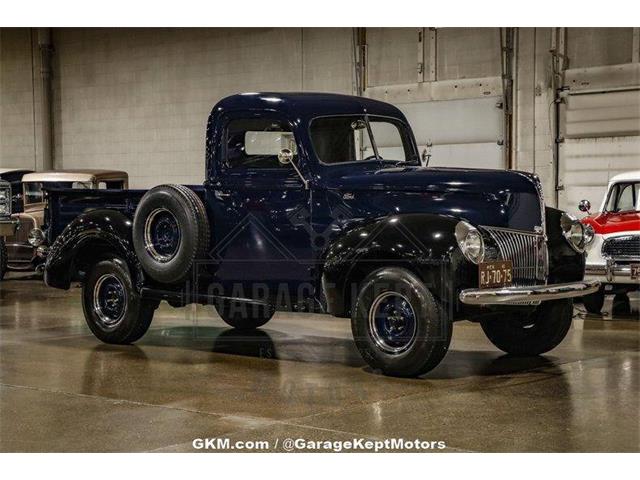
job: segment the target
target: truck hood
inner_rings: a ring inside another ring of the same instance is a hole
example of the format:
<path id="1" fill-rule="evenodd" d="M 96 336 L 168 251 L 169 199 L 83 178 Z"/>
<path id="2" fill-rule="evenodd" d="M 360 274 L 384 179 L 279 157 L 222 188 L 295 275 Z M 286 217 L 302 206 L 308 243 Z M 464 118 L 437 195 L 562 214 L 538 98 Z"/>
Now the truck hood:
<path id="1" fill-rule="evenodd" d="M 541 210 L 542 203 L 538 187 L 539 183 L 533 174 L 515 171 L 447 168 L 404 167 L 372 168 L 356 171 L 340 166 L 326 178 L 325 185 L 343 198 L 345 204 L 353 205 L 353 214 L 358 209 L 365 209 L 368 214 L 411 213 L 430 213 L 455 216 L 475 224 L 531 231 L 536 231 L 541 227 L 544 214 Z"/>

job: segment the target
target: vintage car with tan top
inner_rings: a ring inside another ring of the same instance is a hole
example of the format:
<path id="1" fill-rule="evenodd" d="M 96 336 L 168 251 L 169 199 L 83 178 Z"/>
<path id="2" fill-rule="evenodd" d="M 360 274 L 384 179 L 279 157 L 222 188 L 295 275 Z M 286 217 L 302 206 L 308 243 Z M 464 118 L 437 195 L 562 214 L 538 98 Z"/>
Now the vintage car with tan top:
<path id="1" fill-rule="evenodd" d="M 16 222 L 11 218 L 12 206 L 12 189 L 10 183 L 0 178 L 0 281 L 2 280 L 7 268 L 7 254 L 4 237 L 13 235 L 16 227 Z"/>
<path id="2" fill-rule="evenodd" d="M 8 269 L 13 270 L 33 270 L 43 265 L 48 245 L 43 230 L 44 213 L 47 203 L 46 190 L 66 188 L 75 189 L 99 189 L 120 190 L 128 188 L 128 174 L 122 171 L 78 169 L 74 170 L 47 171 L 26 174 L 22 178 L 22 192 L 23 212 L 15 213 L 11 216 L 18 224 L 15 234 L 5 238 L 8 261 Z"/>

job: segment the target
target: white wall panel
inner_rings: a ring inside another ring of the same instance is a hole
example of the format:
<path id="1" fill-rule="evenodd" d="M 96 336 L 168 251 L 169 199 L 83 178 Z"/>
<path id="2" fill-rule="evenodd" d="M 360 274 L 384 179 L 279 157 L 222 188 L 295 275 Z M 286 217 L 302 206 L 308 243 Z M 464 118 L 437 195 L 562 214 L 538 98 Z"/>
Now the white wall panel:
<path id="1" fill-rule="evenodd" d="M 503 148 L 494 142 L 488 142 L 486 143 L 450 144 L 434 145 L 430 150 L 432 155 L 428 166 L 447 167 L 472 168 L 500 169 L 504 169 L 504 165 Z M 420 153 L 427 145 L 420 145 Z"/>
<path id="2" fill-rule="evenodd" d="M 578 202 L 582 199 L 588 199 L 594 207 L 599 205 L 606 190 L 606 186 L 611 177 L 627 171 L 640 169 L 640 136 L 629 136 L 625 137 L 616 137 L 569 139 L 560 145 L 560 160 L 559 183 L 564 187 L 559 196 L 559 208 L 565 209 L 575 214 L 579 213 L 577 209 Z"/>
<path id="3" fill-rule="evenodd" d="M 503 117 L 502 110 L 496 107 L 500 97 L 481 98 L 443 101 L 409 103 L 396 105 L 403 111 L 412 127 L 418 144 L 425 146 L 429 143 L 433 145 L 430 165 L 460 167 L 485 168 L 504 168 L 503 147 L 497 144 L 503 139 Z"/>
<path id="4" fill-rule="evenodd" d="M 640 135 L 640 89 L 595 93 L 588 93 L 569 95 L 565 99 L 563 128 L 560 136 L 567 138 L 577 138 L 630 135 Z"/>

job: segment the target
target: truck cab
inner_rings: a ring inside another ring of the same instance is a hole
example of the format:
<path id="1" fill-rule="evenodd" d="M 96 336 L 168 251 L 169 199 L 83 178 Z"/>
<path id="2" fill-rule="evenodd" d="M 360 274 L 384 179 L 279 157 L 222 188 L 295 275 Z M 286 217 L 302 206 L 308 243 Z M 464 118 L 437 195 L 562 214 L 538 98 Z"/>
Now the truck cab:
<path id="1" fill-rule="evenodd" d="M 82 281 L 86 322 L 98 338 L 109 343 L 131 343 L 145 333 L 160 300 L 177 307 L 192 303 L 212 305 L 224 321 L 235 328 L 248 329 L 264 326 L 277 310 L 314 311 L 350 319 L 356 344 L 366 362 L 390 375 L 417 376 L 436 367 L 448 350 L 454 321 L 465 319 L 480 322 L 490 341 L 510 354 L 537 355 L 554 348 L 567 333 L 572 318 L 572 298 L 597 291 L 599 283 L 584 281 L 585 226 L 563 212 L 545 206 L 538 177 L 524 172 L 426 167 L 422 164 L 413 134 L 405 116 L 393 105 L 365 98 L 331 94 L 289 93 L 253 93 L 228 96 L 213 107 L 207 124 L 204 185 L 160 185 L 146 192 L 123 191 L 121 199 L 105 198 L 105 208 L 88 208 L 65 228 L 50 249 L 45 271 L 47 285 L 67 289 L 72 281 Z M 82 201 L 66 191 L 65 202 L 57 202 L 59 215 L 64 213 L 66 202 L 77 211 Z"/>

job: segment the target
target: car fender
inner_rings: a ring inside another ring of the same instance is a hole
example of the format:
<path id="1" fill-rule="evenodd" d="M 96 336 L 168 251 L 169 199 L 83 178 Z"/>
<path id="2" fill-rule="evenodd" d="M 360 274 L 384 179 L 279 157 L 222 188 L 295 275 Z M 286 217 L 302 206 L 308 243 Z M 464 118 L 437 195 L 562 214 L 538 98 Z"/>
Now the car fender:
<path id="1" fill-rule="evenodd" d="M 460 221 L 457 217 L 429 214 L 400 214 L 377 219 L 344 232 L 328 246 L 324 258 L 321 281 L 323 294 L 326 301 L 327 311 L 336 316 L 348 316 L 360 282 L 367 275 L 374 270 L 390 266 L 406 268 L 414 273 L 423 281 L 436 297 L 446 301 L 452 294 L 451 285 L 458 285 L 455 279 L 469 262 L 464 260 L 455 240 L 455 225 Z"/>
<path id="2" fill-rule="evenodd" d="M 82 280 L 87 268 L 101 259 L 117 257 L 122 258 L 128 265 L 134 278 L 134 283 L 140 288 L 142 287 L 143 273 L 135 254 L 132 242 L 132 220 L 118 211 L 106 209 L 97 209 L 80 215 L 70 223 L 58 237 L 49 250 L 45 266 L 44 276 L 46 285 L 57 288 L 68 289 L 72 281 Z"/>

